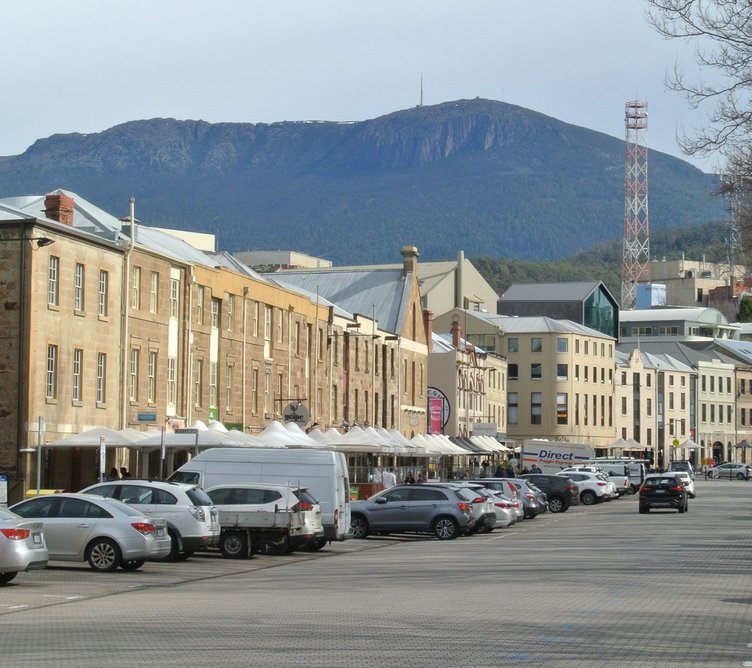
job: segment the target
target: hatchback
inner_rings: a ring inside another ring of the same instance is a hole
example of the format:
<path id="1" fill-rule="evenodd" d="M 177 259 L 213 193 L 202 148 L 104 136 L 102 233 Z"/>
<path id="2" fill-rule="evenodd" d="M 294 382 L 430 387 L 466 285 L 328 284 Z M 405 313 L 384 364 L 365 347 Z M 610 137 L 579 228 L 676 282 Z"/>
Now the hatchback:
<path id="1" fill-rule="evenodd" d="M 204 490 L 196 485 L 176 482 L 137 480 L 121 480 L 101 483 L 86 488 L 81 492 L 109 498 L 114 498 L 137 508 L 143 513 L 155 517 L 160 517 L 166 520 L 171 543 L 169 558 L 173 560 L 187 558 L 196 550 L 217 545 L 219 539 L 220 529 L 217 509 Z"/>
<path id="2" fill-rule="evenodd" d="M 473 509 L 473 499 L 477 496 L 470 490 L 461 486 L 446 484 L 420 484 L 412 485 L 399 485 L 380 492 L 366 500 L 351 502 L 351 527 L 354 538 L 366 538 L 370 533 L 409 532 L 432 533 L 440 540 L 454 539 L 474 526 Z"/>
<path id="3" fill-rule="evenodd" d="M 639 514 L 648 513 L 651 508 L 676 508 L 680 514 L 688 511 L 688 494 L 681 478 L 673 472 L 658 474 L 652 474 L 647 476 L 639 490 Z"/>
<path id="4" fill-rule="evenodd" d="M 715 478 L 735 478 L 739 480 L 749 480 L 752 475 L 752 465 L 743 463 L 724 463 L 706 470 L 706 477 Z"/>
<path id="5" fill-rule="evenodd" d="M 26 520 L 11 511 L 0 509 L 0 585 L 12 581 L 20 571 L 24 571 L 42 569 L 46 567 L 48 558 L 48 551 L 44 540 L 42 523 Z"/>
<path id="6" fill-rule="evenodd" d="M 546 493 L 549 510 L 554 513 L 566 511 L 571 505 L 575 505 L 580 503 L 579 495 L 577 486 L 569 479 L 564 475 L 559 475 L 537 473 L 533 474 L 526 474 L 521 477 L 531 482 Z"/>
<path id="7" fill-rule="evenodd" d="M 162 558 L 169 554 L 170 542 L 165 521 L 145 516 L 141 511 L 115 500 L 85 494 L 63 493 L 36 497 L 19 503 L 11 507 L 11 511 L 24 518 L 37 520 L 42 523 L 49 559 L 65 561 L 87 561 L 94 571 L 134 570 L 138 568 L 147 560 Z"/>

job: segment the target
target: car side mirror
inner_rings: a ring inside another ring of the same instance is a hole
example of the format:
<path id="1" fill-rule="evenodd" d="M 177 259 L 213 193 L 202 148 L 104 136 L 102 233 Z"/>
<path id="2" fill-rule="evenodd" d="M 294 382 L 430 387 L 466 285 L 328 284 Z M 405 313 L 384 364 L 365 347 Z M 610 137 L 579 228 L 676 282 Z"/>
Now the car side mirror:
<path id="1" fill-rule="evenodd" d="M 375 501 L 376 504 L 385 504 L 387 503 L 387 499 L 384 497 L 378 497 Z"/>

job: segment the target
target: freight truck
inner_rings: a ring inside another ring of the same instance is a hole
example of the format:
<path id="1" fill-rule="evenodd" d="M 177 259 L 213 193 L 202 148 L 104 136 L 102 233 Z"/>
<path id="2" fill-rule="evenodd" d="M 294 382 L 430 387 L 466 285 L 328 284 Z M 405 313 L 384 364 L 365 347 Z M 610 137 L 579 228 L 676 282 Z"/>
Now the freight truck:
<path id="1" fill-rule="evenodd" d="M 564 469 L 569 467 L 582 465 L 586 462 L 592 460 L 595 455 L 594 449 L 590 445 L 557 441 L 532 439 L 523 441 L 521 455 L 521 467 L 530 471 L 535 464 L 544 473 L 555 474 Z"/>

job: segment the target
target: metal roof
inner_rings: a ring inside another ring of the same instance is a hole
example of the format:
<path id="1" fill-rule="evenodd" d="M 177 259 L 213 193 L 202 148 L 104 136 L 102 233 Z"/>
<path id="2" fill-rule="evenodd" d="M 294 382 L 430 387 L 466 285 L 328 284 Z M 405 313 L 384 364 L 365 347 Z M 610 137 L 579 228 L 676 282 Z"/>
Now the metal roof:
<path id="1" fill-rule="evenodd" d="M 492 314 L 479 311 L 463 311 L 469 315 L 482 319 L 499 327 L 506 333 L 529 333 L 554 332 L 578 334 L 603 338 L 612 338 L 596 330 L 567 319 L 554 319 L 547 316 L 535 316 L 523 317 Z"/>
<path id="2" fill-rule="evenodd" d="M 690 307 L 686 308 L 668 308 L 646 309 L 624 310 L 620 311 L 620 324 L 626 324 L 632 322 L 683 321 L 704 322 L 728 325 L 727 320 L 720 311 L 711 307 Z"/>
<path id="3" fill-rule="evenodd" d="M 591 293 L 603 284 L 599 281 L 585 281 L 581 282 L 564 282 L 544 283 L 514 284 L 509 287 L 501 297 L 501 301 L 539 301 L 543 302 L 560 301 L 584 301 Z"/>
<path id="4" fill-rule="evenodd" d="M 320 295 L 351 313 L 376 318 L 379 328 L 388 331 L 398 333 L 402 332 L 405 316 L 404 312 L 410 292 L 410 283 L 401 269 L 328 270 L 320 269 L 314 271 L 296 270 L 288 270 L 274 273 L 274 281 L 281 285 L 301 288 L 311 293 Z"/>

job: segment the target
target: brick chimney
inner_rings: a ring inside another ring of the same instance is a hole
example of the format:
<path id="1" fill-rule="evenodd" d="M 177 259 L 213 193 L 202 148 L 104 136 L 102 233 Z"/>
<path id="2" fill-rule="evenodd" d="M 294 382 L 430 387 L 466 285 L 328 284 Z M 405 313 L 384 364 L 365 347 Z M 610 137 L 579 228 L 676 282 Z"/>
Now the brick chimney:
<path id="1" fill-rule="evenodd" d="M 46 217 L 64 224 L 72 226 L 74 213 L 74 200 L 66 195 L 58 194 L 50 194 L 45 197 L 45 205 L 44 212 Z"/>
<path id="2" fill-rule="evenodd" d="M 432 352 L 432 326 L 433 312 L 427 309 L 423 309 L 422 311 L 424 326 L 425 331 L 427 339 L 428 353 Z"/>
<path id="3" fill-rule="evenodd" d="M 453 320 L 451 327 L 452 345 L 456 348 L 454 349 L 460 350 L 461 344 L 461 326 L 459 320 Z"/>
<path id="4" fill-rule="evenodd" d="M 419 256 L 417 247 L 413 246 L 404 246 L 401 252 L 403 259 L 403 275 L 410 273 L 417 274 L 417 260 Z"/>

